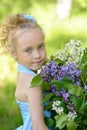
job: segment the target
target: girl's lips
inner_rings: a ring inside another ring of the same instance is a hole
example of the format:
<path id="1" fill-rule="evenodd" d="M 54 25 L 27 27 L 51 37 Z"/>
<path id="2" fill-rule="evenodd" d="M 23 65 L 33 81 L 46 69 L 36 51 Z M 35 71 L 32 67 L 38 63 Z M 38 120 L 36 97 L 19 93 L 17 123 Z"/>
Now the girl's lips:
<path id="1" fill-rule="evenodd" d="M 42 60 L 40 61 L 32 62 L 36 64 L 38 63 L 42 63 L 43 61 Z"/>
<path id="2" fill-rule="evenodd" d="M 41 61 L 36 61 L 32 63 L 34 64 L 43 64 L 43 60 L 39 60 Z"/>

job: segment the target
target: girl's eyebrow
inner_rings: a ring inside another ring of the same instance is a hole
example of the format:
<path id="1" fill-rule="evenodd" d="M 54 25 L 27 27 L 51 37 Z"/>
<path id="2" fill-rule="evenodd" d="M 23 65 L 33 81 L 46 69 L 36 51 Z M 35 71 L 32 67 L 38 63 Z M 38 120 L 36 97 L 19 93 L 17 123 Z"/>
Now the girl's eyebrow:
<path id="1" fill-rule="evenodd" d="M 28 49 L 32 49 L 34 47 L 29 46 L 31 47 L 28 46 L 24 48 L 24 50 Z"/>
<path id="2" fill-rule="evenodd" d="M 29 49 L 33 49 L 35 47 L 31 45 L 32 46 L 26 46 L 23 50 Z M 46 44 L 45 43 L 45 41 L 42 41 L 42 42 L 38 44 L 38 46 Z"/>
<path id="3" fill-rule="evenodd" d="M 45 44 L 45 41 L 43 41 L 38 45 Z"/>

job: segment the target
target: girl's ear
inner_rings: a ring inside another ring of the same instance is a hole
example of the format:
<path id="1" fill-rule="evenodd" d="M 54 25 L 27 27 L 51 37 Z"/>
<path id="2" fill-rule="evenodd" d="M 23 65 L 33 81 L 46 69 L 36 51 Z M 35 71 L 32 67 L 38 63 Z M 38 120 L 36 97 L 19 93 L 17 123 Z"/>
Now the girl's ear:
<path id="1" fill-rule="evenodd" d="M 17 59 L 17 53 L 14 49 L 14 48 L 9 47 L 8 50 L 8 51 L 12 56 L 16 61 Z"/>
<path id="2" fill-rule="evenodd" d="M 12 52 L 12 56 L 15 60 L 19 59 L 17 57 L 17 54 L 14 52 Z"/>

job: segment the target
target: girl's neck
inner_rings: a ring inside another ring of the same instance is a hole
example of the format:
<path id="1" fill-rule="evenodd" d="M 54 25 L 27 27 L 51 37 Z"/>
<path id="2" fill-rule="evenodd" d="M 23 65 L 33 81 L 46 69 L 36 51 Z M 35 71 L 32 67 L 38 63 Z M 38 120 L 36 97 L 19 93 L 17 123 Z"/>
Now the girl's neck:
<path id="1" fill-rule="evenodd" d="M 35 75 L 37 74 L 37 71 L 32 70 L 29 68 L 28 68 L 25 66 L 19 63 L 18 64 L 18 72 L 24 72 L 28 74 Z"/>

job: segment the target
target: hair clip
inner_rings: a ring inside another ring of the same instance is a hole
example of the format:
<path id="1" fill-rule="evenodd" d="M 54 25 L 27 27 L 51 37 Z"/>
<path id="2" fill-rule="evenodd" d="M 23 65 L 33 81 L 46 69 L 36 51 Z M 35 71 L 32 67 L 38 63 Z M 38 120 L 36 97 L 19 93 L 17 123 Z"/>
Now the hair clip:
<path id="1" fill-rule="evenodd" d="M 35 18 L 31 15 L 26 14 L 22 16 L 25 16 L 23 17 L 32 21 L 32 22 L 36 22 Z"/>

